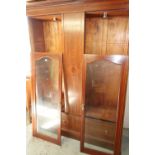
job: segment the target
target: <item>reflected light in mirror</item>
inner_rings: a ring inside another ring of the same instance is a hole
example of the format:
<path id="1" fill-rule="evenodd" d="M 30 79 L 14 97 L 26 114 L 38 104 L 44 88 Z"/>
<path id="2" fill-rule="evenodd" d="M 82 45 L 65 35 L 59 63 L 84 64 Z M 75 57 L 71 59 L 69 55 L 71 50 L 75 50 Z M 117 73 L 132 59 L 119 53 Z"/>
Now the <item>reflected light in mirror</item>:
<path id="1" fill-rule="evenodd" d="M 58 109 L 54 108 L 53 109 L 46 107 L 42 105 L 37 105 L 37 114 L 43 117 L 52 118 L 59 118 L 60 117 L 60 113 Z"/>
<path id="2" fill-rule="evenodd" d="M 60 123 L 60 119 L 56 119 L 49 122 L 45 123 L 40 127 L 44 129 L 48 129 L 58 126 Z"/>
<path id="3" fill-rule="evenodd" d="M 114 55 L 112 58 L 113 62 L 117 63 L 121 61 L 122 57 L 122 55 Z"/>

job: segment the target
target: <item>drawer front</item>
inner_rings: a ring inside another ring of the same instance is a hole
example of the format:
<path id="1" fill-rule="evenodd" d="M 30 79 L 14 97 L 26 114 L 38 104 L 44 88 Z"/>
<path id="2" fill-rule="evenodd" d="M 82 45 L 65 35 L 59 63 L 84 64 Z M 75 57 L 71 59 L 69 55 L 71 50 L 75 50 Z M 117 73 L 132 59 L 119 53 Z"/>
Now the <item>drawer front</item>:
<path id="1" fill-rule="evenodd" d="M 114 144 L 115 132 L 116 124 L 114 123 L 103 121 L 95 119 L 90 118 L 86 118 L 85 121 L 85 140 L 88 141 L 90 140 L 88 139 L 93 139 L 97 141 L 104 142 L 102 141 L 109 143 Z"/>

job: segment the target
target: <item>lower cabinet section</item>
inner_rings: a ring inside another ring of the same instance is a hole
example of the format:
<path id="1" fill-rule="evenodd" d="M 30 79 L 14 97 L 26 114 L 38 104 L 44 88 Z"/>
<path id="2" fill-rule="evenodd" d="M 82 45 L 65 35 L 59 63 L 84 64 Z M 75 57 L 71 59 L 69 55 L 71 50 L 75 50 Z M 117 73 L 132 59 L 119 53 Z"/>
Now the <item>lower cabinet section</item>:
<path id="1" fill-rule="evenodd" d="M 69 137 L 74 138 L 78 140 L 80 140 L 80 126 L 81 128 L 80 119 L 81 119 L 80 116 L 73 115 L 64 113 L 63 111 L 61 114 L 61 125 L 62 135 Z"/>
<path id="2" fill-rule="evenodd" d="M 85 132 L 84 139 L 86 147 L 93 147 L 92 145 L 98 146 L 99 147 L 103 147 L 107 149 L 113 150 L 114 146 L 115 132 L 116 127 L 116 123 L 112 122 L 105 121 L 92 118 L 88 118 L 85 118 Z M 62 135 L 65 136 L 79 140 L 80 140 L 80 132 L 81 120 L 80 116 L 76 116 L 64 113 L 63 111 L 61 114 L 61 121 L 62 119 L 61 125 Z"/>
<path id="3" fill-rule="evenodd" d="M 109 122 L 92 118 L 85 118 L 85 124 L 84 141 L 84 146 L 91 149 L 95 149 L 95 148 L 99 150 L 100 149 L 108 149 L 112 151 L 114 147 L 115 132 L 116 124 L 112 122 Z"/>

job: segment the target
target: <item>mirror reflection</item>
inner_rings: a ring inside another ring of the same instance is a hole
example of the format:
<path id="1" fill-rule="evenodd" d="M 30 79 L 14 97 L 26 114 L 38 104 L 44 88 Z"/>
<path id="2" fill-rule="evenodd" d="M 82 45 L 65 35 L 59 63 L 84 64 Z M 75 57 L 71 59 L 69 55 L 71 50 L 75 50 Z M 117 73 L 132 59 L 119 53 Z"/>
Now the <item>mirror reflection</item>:
<path id="1" fill-rule="evenodd" d="M 59 89 L 59 61 L 55 59 L 52 59 L 48 57 L 44 57 L 36 61 L 36 105 L 37 125 L 37 132 L 47 136 L 49 136 L 56 139 L 58 138 L 58 130 L 60 127 L 60 109 L 59 104 L 60 106 L 58 93 Z"/>
<path id="2" fill-rule="evenodd" d="M 105 60 L 100 60 L 87 64 L 86 69 L 86 73 L 85 106 L 85 118 L 84 123 L 85 121 L 84 128 L 85 132 L 84 133 L 84 148 L 88 148 L 102 152 L 107 152 L 105 153 L 113 154 L 114 150 L 114 144 L 117 114 L 118 98 L 120 86 L 121 68 L 121 66 Z"/>

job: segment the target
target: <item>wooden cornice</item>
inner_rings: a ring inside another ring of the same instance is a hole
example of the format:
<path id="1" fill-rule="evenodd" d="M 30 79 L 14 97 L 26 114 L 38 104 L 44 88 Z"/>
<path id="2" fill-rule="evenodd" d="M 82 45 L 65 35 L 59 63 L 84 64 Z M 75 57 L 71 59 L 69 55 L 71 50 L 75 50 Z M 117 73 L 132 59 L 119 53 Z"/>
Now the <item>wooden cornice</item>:
<path id="1" fill-rule="evenodd" d="M 129 1 L 127 0 L 56 0 L 47 0 L 43 1 L 39 1 L 31 2 L 27 2 L 26 7 L 26 12 L 27 16 L 33 17 L 34 16 L 39 16 L 53 14 L 58 14 L 70 12 L 80 12 L 95 11 L 104 10 L 123 9 L 128 9 L 129 7 Z"/>

